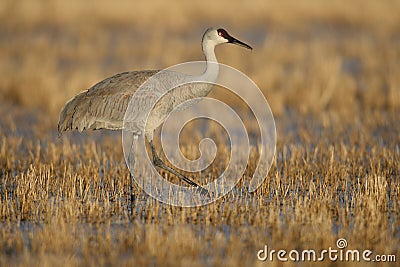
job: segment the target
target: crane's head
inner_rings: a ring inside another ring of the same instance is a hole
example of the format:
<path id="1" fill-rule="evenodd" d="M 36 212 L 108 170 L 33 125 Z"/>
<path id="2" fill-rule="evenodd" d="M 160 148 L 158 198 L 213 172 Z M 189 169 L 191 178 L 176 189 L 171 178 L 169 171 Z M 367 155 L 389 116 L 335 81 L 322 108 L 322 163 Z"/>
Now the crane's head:
<path id="1" fill-rule="evenodd" d="M 230 43 L 238 45 L 246 48 L 252 50 L 252 47 L 245 43 L 238 40 L 227 33 L 227 31 L 221 28 L 208 28 L 204 34 L 203 39 L 203 43 L 206 42 L 215 45 L 213 46 L 225 43 Z"/>

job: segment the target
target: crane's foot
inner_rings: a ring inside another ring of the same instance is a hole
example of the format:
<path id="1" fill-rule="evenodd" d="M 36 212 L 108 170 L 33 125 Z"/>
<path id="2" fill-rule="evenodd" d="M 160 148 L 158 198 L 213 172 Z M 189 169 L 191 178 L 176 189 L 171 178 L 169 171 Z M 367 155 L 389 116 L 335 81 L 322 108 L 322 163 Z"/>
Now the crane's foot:
<path id="1" fill-rule="evenodd" d="M 202 196 L 210 196 L 209 191 L 191 180 L 184 175 L 180 173 L 174 169 L 166 165 L 157 154 L 155 147 L 152 140 L 149 141 L 149 142 L 151 149 L 153 158 L 153 162 L 154 166 L 156 166 L 165 170 L 175 175 L 190 185 L 194 187 L 199 191 Z"/>
<path id="2" fill-rule="evenodd" d="M 156 153 L 153 153 L 153 164 L 158 167 L 163 169 L 179 177 L 179 178 L 187 183 L 192 186 L 196 188 L 197 192 L 198 190 L 200 194 L 204 196 L 209 196 L 209 191 L 191 180 L 184 175 L 178 172 L 174 169 L 168 166 L 158 157 Z"/>
<path id="3" fill-rule="evenodd" d="M 198 186 L 196 189 L 197 192 L 198 190 L 200 194 L 205 197 L 210 197 L 210 192 L 206 189 L 204 187 Z"/>

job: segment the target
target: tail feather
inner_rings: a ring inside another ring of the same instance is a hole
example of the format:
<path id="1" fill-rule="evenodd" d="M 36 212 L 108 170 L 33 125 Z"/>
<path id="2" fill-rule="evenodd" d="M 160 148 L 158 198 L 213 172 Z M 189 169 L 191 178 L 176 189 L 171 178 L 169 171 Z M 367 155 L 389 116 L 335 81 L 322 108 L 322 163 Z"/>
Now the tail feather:
<path id="1" fill-rule="evenodd" d="M 66 103 L 62 109 L 59 117 L 58 130 L 58 135 L 61 136 L 64 131 L 77 129 L 82 132 L 88 126 L 86 112 L 87 114 L 87 105 L 85 97 L 87 91 L 83 91 L 73 98 Z"/>

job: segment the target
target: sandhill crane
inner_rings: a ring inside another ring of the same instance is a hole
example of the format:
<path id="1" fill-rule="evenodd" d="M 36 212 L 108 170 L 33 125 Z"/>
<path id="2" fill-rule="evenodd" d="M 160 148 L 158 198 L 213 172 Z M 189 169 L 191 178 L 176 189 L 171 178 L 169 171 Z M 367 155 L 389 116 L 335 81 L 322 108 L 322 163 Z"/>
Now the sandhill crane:
<path id="1" fill-rule="evenodd" d="M 89 89 L 80 93 L 66 103 L 61 112 L 58 125 L 58 131 L 60 136 L 64 131 L 77 129 L 80 132 L 87 129 L 106 129 L 117 130 L 123 128 L 123 124 L 124 116 L 131 98 L 138 88 L 147 80 L 160 71 L 147 70 L 145 71 L 133 71 L 120 73 L 99 82 Z M 149 117 L 145 129 L 141 129 L 137 134 L 144 132 L 146 138 L 151 148 L 153 159 L 153 164 L 158 167 L 164 169 L 178 177 L 192 186 L 197 187 L 204 193 L 208 191 L 174 169 L 166 165 L 160 158 L 157 153 L 153 143 L 153 131 L 165 120 L 172 108 L 177 106 L 182 103 L 193 98 L 204 97 L 210 92 L 212 84 L 197 84 L 191 87 L 189 93 L 183 93 L 179 91 L 173 91 L 158 102 L 154 109 L 160 112 L 152 112 L 153 116 Z M 229 35 L 226 30 L 219 28 L 208 28 L 204 34 L 202 40 L 202 49 L 206 59 L 206 69 L 202 76 L 206 77 L 209 82 L 215 82 L 219 74 L 219 70 L 216 57 L 214 51 L 215 46 L 224 43 L 232 43 L 246 48 L 252 50 L 250 46 Z M 135 107 L 139 114 L 141 110 L 149 109 L 148 102 L 145 98 L 152 96 L 152 92 L 144 92 L 142 103 L 136 103 L 140 106 Z M 130 196 L 132 201 L 133 187 L 133 175 L 131 175 Z M 140 121 L 144 120 L 138 114 L 132 114 L 136 115 L 135 120 Z M 177 79 L 176 73 L 170 75 L 169 79 Z M 167 108 L 165 106 L 170 106 L 171 101 L 174 103 L 173 107 Z"/>

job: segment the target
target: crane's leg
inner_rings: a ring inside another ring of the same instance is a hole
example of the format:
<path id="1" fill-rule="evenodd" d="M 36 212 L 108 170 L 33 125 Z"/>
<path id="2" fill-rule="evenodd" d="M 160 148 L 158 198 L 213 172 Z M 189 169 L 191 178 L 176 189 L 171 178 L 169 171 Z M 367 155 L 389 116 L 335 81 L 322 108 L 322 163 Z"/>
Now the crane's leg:
<path id="1" fill-rule="evenodd" d="M 134 186 L 133 188 L 134 182 L 134 176 L 133 174 L 135 162 L 135 152 L 136 148 L 137 136 L 133 136 L 132 139 L 131 147 L 129 152 L 128 159 L 129 166 L 130 172 L 130 188 L 129 192 L 130 196 L 130 203 L 131 215 L 133 215 L 134 197 Z"/>
<path id="2" fill-rule="evenodd" d="M 134 198 L 134 191 L 133 187 L 134 181 L 134 177 L 132 173 L 130 173 L 130 203 L 131 215 L 133 215 Z"/>
<path id="3" fill-rule="evenodd" d="M 190 185 L 199 189 L 201 194 L 205 195 L 209 195 L 209 191 L 204 188 L 196 183 L 192 181 L 184 175 L 178 172 L 174 169 L 166 165 L 157 154 L 155 147 L 152 140 L 151 140 L 147 142 L 149 142 L 152 152 L 153 159 L 153 163 L 154 165 L 163 169 L 175 175 Z"/>

